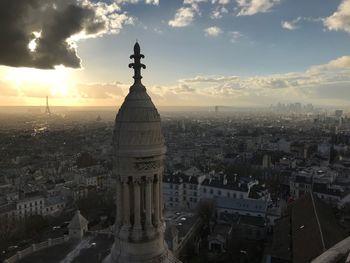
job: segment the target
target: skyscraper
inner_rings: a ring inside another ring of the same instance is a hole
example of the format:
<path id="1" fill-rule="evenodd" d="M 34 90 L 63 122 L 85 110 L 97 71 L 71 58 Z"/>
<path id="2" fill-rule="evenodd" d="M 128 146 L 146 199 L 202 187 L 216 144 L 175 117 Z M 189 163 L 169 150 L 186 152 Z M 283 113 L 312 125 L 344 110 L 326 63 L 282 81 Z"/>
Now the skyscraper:
<path id="1" fill-rule="evenodd" d="M 179 262 L 169 251 L 164 240 L 165 222 L 163 217 L 162 182 L 166 149 L 164 143 L 164 139 L 161 129 L 160 116 L 158 112 L 141 81 L 141 69 L 146 67 L 140 62 L 144 55 L 140 54 L 140 45 L 136 42 L 134 49 L 134 54 L 129 57 L 135 61 L 128 66 L 134 69 L 134 83 L 130 88 L 129 92 L 116 117 L 114 135 L 114 145 L 115 155 L 113 172 L 117 180 L 117 212 L 115 226 L 115 241 L 110 254 L 104 261 L 109 263 L 174 262 Z"/>

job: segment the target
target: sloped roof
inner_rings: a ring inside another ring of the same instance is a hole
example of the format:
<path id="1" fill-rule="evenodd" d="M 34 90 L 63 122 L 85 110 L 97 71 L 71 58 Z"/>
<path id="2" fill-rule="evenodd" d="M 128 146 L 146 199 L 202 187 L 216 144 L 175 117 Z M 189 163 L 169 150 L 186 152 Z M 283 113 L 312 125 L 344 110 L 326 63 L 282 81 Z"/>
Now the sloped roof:
<path id="1" fill-rule="evenodd" d="M 250 212 L 265 213 L 267 209 L 267 204 L 269 203 L 265 200 L 257 199 L 242 199 L 238 198 L 238 199 L 223 197 L 215 197 L 216 207 L 225 209 L 229 209 L 240 210 Z"/>
<path id="2" fill-rule="evenodd" d="M 293 262 L 297 263 L 302 262 L 308 262 L 322 253 L 341 240 L 345 238 L 344 232 L 338 223 L 332 211 L 332 209 L 312 194 L 309 193 L 304 196 L 292 204 L 291 215 L 292 234 Z"/>
<path id="3" fill-rule="evenodd" d="M 286 216 L 279 219 L 274 228 L 273 242 L 272 245 L 271 252 L 272 256 L 281 259 L 288 261 L 290 261 L 291 257 L 290 244 L 291 240 L 290 231 L 290 216 Z"/>
<path id="4" fill-rule="evenodd" d="M 88 220 L 83 217 L 80 212 L 78 209 L 76 213 L 70 222 L 68 226 L 68 229 L 80 229 L 84 228 L 88 224 Z"/>

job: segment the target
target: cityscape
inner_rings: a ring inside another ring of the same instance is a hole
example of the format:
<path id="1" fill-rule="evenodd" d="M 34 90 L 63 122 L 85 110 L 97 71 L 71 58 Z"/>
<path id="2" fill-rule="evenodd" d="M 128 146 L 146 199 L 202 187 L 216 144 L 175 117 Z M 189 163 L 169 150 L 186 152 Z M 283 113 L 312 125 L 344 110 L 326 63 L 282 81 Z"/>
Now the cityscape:
<path id="1" fill-rule="evenodd" d="M 309 261 L 322 254 L 323 249 L 316 242 L 325 242 L 325 248 L 329 249 L 347 237 L 350 227 L 350 209 L 349 174 L 350 153 L 348 148 L 350 119 L 342 110 L 329 111 L 295 103 L 288 106 L 279 104 L 266 108 L 265 112 L 247 111 L 236 112 L 215 107 L 197 111 L 160 111 L 167 150 L 163 180 L 164 217 L 167 227 L 164 237 L 170 250 L 185 262 L 260 262 L 269 258 L 270 262 L 292 262 L 292 258 L 301 257 L 298 262 Z M 33 108 L 21 109 L 14 113 L 1 112 L 1 145 L 1 249 L 6 257 L 14 255 L 29 245 L 70 234 L 68 226 L 78 208 L 87 220 L 90 233 L 106 232 L 106 241 L 89 241 L 81 251 L 81 257 L 102 257 L 109 249 L 104 247 L 99 248 L 102 254 L 93 255 L 90 251 L 97 242 L 104 246 L 112 245 L 113 239 L 109 235 L 115 219 L 115 198 L 116 182 L 112 172 L 113 160 L 112 140 L 114 125 L 114 111 L 106 109 L 100 110 L 82 110 L 46 109 L 44 100 L 43 105 L 33 112 Z M 300 251 L 311 241 L 316 247 L 300 255 Z M 65 254 L 72 246 L 59 245 Z M 275 107 L 286 109 L 273 114 Z M 30 256 L 19 262 L 32 262 Z M 318 219 L 321 229 L 314 222 Z M 323 239 L 318 232 L 324 233 Z"/>
<path id="2" fill-rule="evenodd" d="M 258 263 L 350 263 L 350 111 L 349 96 L 350 56 L 346 55 L 349 36 L 350 0 L 339 0 L 329 3 L 277 0 L 179 0 L 168 2 L 164 0 L 29 0 L 2 0 L 0 4 L 0 162 L 0 263 Z M 295 45 L 300 54 L 296 55 L 288 41 Z M 311 51 L 307 43 L 315 45 Z"/>

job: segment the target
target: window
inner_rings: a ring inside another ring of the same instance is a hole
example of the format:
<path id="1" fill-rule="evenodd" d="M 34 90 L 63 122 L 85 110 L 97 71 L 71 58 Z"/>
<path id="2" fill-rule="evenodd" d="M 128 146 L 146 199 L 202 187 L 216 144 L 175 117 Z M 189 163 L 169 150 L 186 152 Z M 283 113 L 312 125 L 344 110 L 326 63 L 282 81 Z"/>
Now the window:
<path id="1" fill-rule="evenodd" d="M 230 192 L 227 192 L 227 197 L 230 198 L 231 197 Z"/>
<path id="2" fill-rule="evenodd" d="M 213 194 L 213 189 L 210 189 L 210 194 Z"/>
<path id="3" fill-rule="evenodd" d="M 203 193 L 206 193 L 207 191 L 207 189 L 205 188 L 203 188 Z"/>
<path id="4" fill-rule="evenodd" d="M 221 190 L 218 190 L 217 193 L 219 195 L 221 195 Z"/>

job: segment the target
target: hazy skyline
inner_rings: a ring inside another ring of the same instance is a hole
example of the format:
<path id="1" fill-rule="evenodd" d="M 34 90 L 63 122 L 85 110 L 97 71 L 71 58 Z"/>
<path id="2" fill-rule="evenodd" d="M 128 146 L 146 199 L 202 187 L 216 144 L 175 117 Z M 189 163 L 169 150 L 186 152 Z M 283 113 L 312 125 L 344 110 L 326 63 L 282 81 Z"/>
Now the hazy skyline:
<path id="1" fill-rule="evenodd" d="M 50 96 L 50 104 L 66 106 L 119 106 L 132 82 L 132 71 L 128 67 L 134 41 L 139 40 L 147 69 L 142 71 L 144 83 L 157 106 L 208 106 L 212 105 L 241 106 L 265 106 L 279 102 L 309 102 L 319 105 L 350 106 L 350 0 L 173 0 L 110 0 L 106 1 L 78 0 L 5 0 L 0 3 L 0 29 L 2 33 L 0 44 L 0 106 L 19 105 L 45 105 L 45 95 Z"/>

